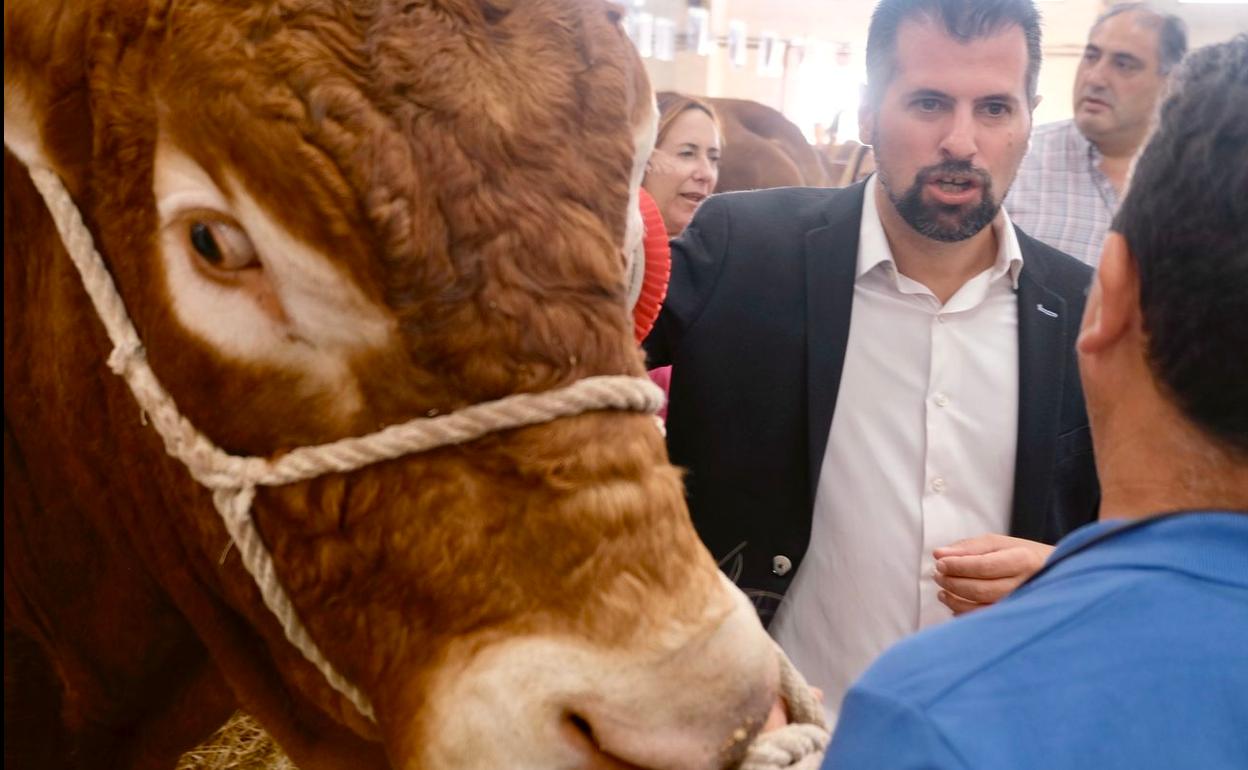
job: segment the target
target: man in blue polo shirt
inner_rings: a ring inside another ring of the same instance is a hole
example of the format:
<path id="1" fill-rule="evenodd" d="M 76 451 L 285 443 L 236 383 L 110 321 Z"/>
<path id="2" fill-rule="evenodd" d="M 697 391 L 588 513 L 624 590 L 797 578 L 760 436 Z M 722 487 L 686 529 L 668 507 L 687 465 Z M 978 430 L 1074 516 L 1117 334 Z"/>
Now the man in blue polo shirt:
<path id="1" fill-rule="evenodd" d="M 912 637 L 888 650 L 849 691 L 823 768 L 953 768 L 1248 769 L 1248 225 L 1248 35 L 1230 42 L 1200 50 L 1182 68 L 1105 245 L 1077 346 L 1103 495 L 1100 519 L 1063 539 L 1042 570 L 1000 604 Z M 974 599 L 969 581 L 938 575 L 943 589 Z M 938 572 L 961 574 L 954 564 L 937 565 Z"/>

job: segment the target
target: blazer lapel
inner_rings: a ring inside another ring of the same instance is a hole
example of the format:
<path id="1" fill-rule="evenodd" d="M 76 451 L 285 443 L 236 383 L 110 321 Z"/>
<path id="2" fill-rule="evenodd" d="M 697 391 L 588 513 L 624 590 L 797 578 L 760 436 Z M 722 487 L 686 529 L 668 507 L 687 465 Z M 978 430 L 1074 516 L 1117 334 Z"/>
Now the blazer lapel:
<path id="1" fill-rule="evenodd" d="M 806 256 L 807 365 L 809 494 L 812 505 L 833 415 L 846 351 L 852 306 L 860 225 L 865 184 L 859 183 L 831 200 L 826 214 L 827 225 L 808 231 L 805 242 Z"/>
<path id="2" fill-rule="evenodd" d="M 1043 537 L 1049 492 L 1053 481 L 1061 392 L 1065 378 L 1065 315 L 1068 311 L 1064 298 L 1044 287 L 1042 257 L 1037 254 L 1024 254 L 1024 266 L 1020 276 L 1018 293 L 1019 377 L 1019 411 L 1014 492 L 1010 530 L 1014 536 L 1037 540 Z"/>

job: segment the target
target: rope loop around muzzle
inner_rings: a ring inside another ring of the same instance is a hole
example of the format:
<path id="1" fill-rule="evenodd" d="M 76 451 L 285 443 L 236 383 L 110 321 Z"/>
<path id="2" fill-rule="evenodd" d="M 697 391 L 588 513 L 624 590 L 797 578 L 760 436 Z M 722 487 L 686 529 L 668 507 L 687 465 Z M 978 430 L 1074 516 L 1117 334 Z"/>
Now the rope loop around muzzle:
<path id="1" fill-rule="evenodd" d="M 790 723 L 784 727 L 758 735 L 750 746 L 738 770 L 818 770 L 829 740 L 829 734 L 822 706 L 807 683 L 780 647 L 774 645 L 780 666 L 780 692 L 787 705 Z"/>
<path id="2" fill-rule="evenodd" d="M 471 441 L 489 434 L 598 410 L 619 410 L 655 414 L 664 403 L 664 392 L 647 378 L 608 375 L 585 378 L 563 388 L 539 393 L 522 393 L 471 406 L 443 416 L 422 417 L 369 434 L 320 445 L 296 448 L 274 459 L 231 455 L 218 447 L 183 416 L 148 364 L 145 350 L 109 272 L 73 200 L 54 170 L 41 166 L 27 166 L 30 177 L 43 198 L 63 242 L 113 346 L 106 365 L 126 381 L 138 405 L 162 439 L 167 453 L 182 462 L 196 481 L 212 490 L 212 500 L 244 565 L 259 588 L 267 607 L 278 618 L 286 637 L 365 718 L 376 721 L 370 700 L 327 660 L 301 622 L 274 569 L 273 562 L 250 514 L 257 486 L 278 486 L 307 480 L 329 473 L 342 473 L 414 453 Z M 827 744 L 827 732 L 822 727 L 822 713 L 800 676 L 780 650 L 783 692 L 796 721 L 802 722 L 759 737 L 749 751 L 744 770 L 802 766 Z"/>

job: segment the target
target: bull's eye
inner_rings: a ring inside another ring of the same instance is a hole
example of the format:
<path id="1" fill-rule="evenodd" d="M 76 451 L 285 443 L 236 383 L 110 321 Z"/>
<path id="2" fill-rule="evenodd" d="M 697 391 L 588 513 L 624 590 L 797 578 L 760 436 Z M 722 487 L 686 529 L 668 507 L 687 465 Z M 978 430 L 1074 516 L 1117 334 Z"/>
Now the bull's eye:
<path id="1" fill-rule="evenodd" d="M 232 271 L 241 270 L 255 264 L 258 260 L 254 247 L 245 232 L 236 225 L 218 220 L 194 220 L 189 223 L 187 233 L 188 240 L 195 253 L 207 264 L 217 269 Z"/>
<path id="2" fill-rule="evenodd" d="M 212 264 L 217 265 L 221 263 L 222 259 L 219 248 L 208 226 L 201 222 L 195 222 L 190 227 L 190 239 L 193 246 L 199 254 Z"/>

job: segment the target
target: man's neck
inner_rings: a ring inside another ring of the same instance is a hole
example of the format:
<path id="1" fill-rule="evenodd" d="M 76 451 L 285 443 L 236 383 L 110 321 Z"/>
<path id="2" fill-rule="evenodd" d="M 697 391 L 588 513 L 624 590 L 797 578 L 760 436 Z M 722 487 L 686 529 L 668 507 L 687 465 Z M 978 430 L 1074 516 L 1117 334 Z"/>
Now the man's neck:
<path id="1" fill-rule="evenodd" d="M 1123 194 L 1128 178 L 1133 156 L 1106 156 L 1102 157 L 1099 167 L 1119 195 Z"/>
<path id="2" fill-rule="evenodd" d="M 998 244 L 994 227 L 988 226 L 970 238 L 955 242 L 936 241 L 919 234 L 898 213 L 882 184 L 876 184 L 876 204 L 884 231 L 897 268 L 900 273 L 924 285 L 944 304 L 970 279 L 992 266 L 996 259 Z"/>
<path id="3" fill-rule="evenodd" d="M 1117 408 L 1108 425 L 1098 425 L 1097 461 L 1102 497 L 1100 519 L 1133 519 L 1182 510 L 1248 510 L 1248 458 L 1218 446 L 1167 403 L 1159 408 L 1137 410 Z"/>
<path id="4" fill-rule="evenodd" d="M 1101 156 L 1099 167 L 1119 194 L 1124 192 L 1132 162 L 1146 137 L 1146 133 L 1121 137 L 1106 137 L 1093 142 Z"/>

